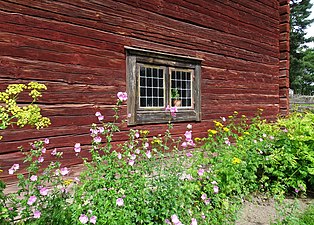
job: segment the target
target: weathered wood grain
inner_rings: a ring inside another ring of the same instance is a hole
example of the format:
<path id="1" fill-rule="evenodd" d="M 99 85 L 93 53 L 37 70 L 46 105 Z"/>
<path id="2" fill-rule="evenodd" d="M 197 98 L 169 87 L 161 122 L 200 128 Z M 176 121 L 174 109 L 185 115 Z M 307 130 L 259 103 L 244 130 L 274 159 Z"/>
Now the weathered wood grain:
<path id="1" fill-rule="evenodd" d="M 82 161 L 74 156 L 73 147 L 76 142 L 82 143 L 84 154 L 87 158 L 90 144 L 89 128 L 91 123 L 98 123 L 95 112 L 100 111 L 105 115 L 105 121 L 111 121 L 113 114 L 111 107 L 116 103 L 116 92 L 126 90 L 126 76 L 125 45 L 169 53 L 195 57 L 203 59 L 201 71 L 201 122 L 193 122 L 193 135 L 204 137 L 208 128 L 213 126 L 211 120 L 232 114 L 235 110 L 250 117 L 255 115 L 258 108 L 264 108 L 264 118 L 273 119 L 279 112 L 286 112 L 287 108 L 289 44 L 289 0 L 271 0 L 267 1 L 251 0 L 208 1 L 204 0 L 108 0 L 104 1 L 94 0 L 71 1 L 67 0 L 51 1 L 11 0 L 2 0 L 0 4 L 0 87 L 1 92 L 9 84 L 36 81 L 46 84 L 48 88 L 38 102 L 42 109 L 42 115 L 50 117 L 53 125 L 40 131 L 27 127 L 23 129 L 9 129 L 1 132 L 4 138 L 0 145 L 0 167 L 6 171 L 16 162 L 21 162 L 23 156 L 16 148 L 22 145 L 27 149 L 30 142 L 47 137 L 51 139 L 48 150 L 59 149 L 65 152 L 62 161 L 64 166 L 78 164 Z M 126 139 L 129 128 L 151 130 L 150 137 L 166 130 L 166 124 L 127 127 L 124 123 L 120 132 L 114 135 L 113 143 L 115 147 Z M 187 123 L 175 123 L 174 136 L 183 136 Z M 121 119 L 127 119 L 126 102 L 121 108 Z M 30 100 L 23 95 L 19 102 L 22 106 Z M 13 179 L 3 172 L 0 176 L 6 180 Z M 46 163 L 54 158 L 47 155 Z M 25 164 L 20 170 L 25 173 Z"/>

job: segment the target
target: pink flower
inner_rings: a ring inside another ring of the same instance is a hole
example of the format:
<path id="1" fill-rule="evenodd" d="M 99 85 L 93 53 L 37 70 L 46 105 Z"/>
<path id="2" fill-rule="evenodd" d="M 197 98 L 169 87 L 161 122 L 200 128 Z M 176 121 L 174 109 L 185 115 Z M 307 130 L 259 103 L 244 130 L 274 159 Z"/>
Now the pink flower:
<path id="1" fill-rule="evenodd" d="M 129 160 L 128 163 L 130 166 L 133 166 L 135 162 L 134 160 Z"/>
<path id="2" fill-rule="evenodd" d="M 130 157 L 131 160 L 135 160 L 136 159 L 136 155 L 134 154 L 133 153 Z"/>
<path id="3" fill-rule="evenodd" d="M 184 135 L 185 135 L 186 141 L 188 141 L 192 140 L 192 131 L 186 131 Z"/>
<path id="4" fill-rule="evenodd" d="M 44 161 L 44 157 L 40 156 L 38 159 L 38 162 L 41 163 Z"/>
<path id="5" fill-rule="evenodd" d="M 34 210 L 33 217 L 33 218 L 37 219 L 40 218 L 41 214 L 41 212 L 37 210 L 35 212 Z"/>
<path id="6" fill-rule="evenodd" d="M 128 113 L 127 117 L 130 118 L 132 116 L 131 113 Z"/>
<path id="7" fill-rule="evenodd" d="M 126 101 L 128 97 L 126 92 L 119 92 L 118 91 L 117 96 L 120 101 Z"/>
<path id="8" fill-rule="evenodd" d="M 99 133 L 103 133 L 104 132 L 104 128 L 102 127 L 98 127 L 98 129 Z"/>
<path id="9" fill-rule="evenodd" d="M 90 134 L 93 136 L 94 135 L 96 135 L 100 132 L 96 129 L 91 128 L 90 130 Z"/>
<path id="10" fill-rule="evenodd" d="M 202 193 L 201 199 L 203 200 L 207 199 L 207 195 L 204 193 L 203 195 Z"/>
<path id="11" fill-rule="evenodd" d="M 187 129 L 190 129 L 188 130 L 192 129 L 192 125 L 190 124 L 188 124 L 187 127 Z"/>
<path id="12" fill-rule="evenodd" d="M 97 217 L 96 216 L 92 216 L 89 221 L 91 222 L 89 223 L 96 224 Z"/>
<path id="13" fill-rule="evenodd" d="M 166 111 L 170 111 L 172 117 L 176 117 L 176 112 L 178 112 L 177 107 L 176 106 L 172 107 L 171 107 L 168 105 L 165 110 Z"/>
<path id="14" fill-rule="evenodd" d="M 46 148 L 42 148 L 41 152 L 44 154 L 46 153 Z"/>
<path id="15" fill-rule="evenodd" d="M 34 182 L 35 181 L 37 181 L 37 176 L 36 175 L 32 175 L 30 178 L 30 180 Z"/>
<path id="16" fill-rule="evenodd" d="M 172 221 L 174 225 L 182 225 L 181 221 L 179 220 L 177 214 L 176 216 L 175 214 L 171 216 L 171 221 Z"/>
<path id="17" fill-rule="evenodd" d="M 210 203 L 210 199 L 209 198 L 204 200 L 205 205 L 208 205 Z"/>
<path id="18" fill-rule="evenodd" d="M 55 156 L 57 153 L 57 149 L 55 148 L 51 153 L 51 155 Z"/>
<path id="19" fill-rule="evenodd" d="M 77 177 L 76 177 L 73 179 L 77 182 L 80 182 L 80 179 Z"/>
<path id="20" fill-rule="evenodd" d="M 44 143 L 48 145 L 50 141 L 48 140 L 50 139 L 46 138 L 44 139 Z"/>
<path id="21" fill-rule="evenodd" d="M 97 118 L 98 116 L 98 120 L 101 121 L 105 118 L 104 117 L 100 112 L 96 112 L 95 115 Z"/>
<path id="22" fill-rule="evenodd" d="M 13 164 L 12 168 L 15 170 L 18 170 L 20 168 L 19 164 Z"/>
<path id="23" fill-rule="evenodd" d="M 40 190 L 40 194 L 44 196 L 46 196 L 48 193 L 48 189 L 46 188 L 41 188 Z"/>
<path id="24" fill-rule="evenodd" d="M 197 220 L 194 218 L 192 218 L 191 225 L 197 225 Z"/>
<path id="25" fill-rule="evenodd" d="M 27 203 L 28 205 L 32 205 L 36 202 L 37 198 L 36 196 L 30 196 L 30 198 L 29 198 Z"/>
<path id="26" fill-rule="evenodd" d="M 124 201 L 123 198 L 118 198 L 116 201 L 116 205 L 119 206 L 123 206 L 124 205 Z"/>
<path id="27" fill-rule="evenodd" d="M 122 157 L 121 153 L 118 153 L 117 157 L 119 158 L 117 159 L 121 159 Z"/>
<path id="28" fill-rule="evenodd" d="M 170 219 L 165 219 L 165 223 L 169 225 L 173 225 L 172 224 L 169 220 Z"/>
<path id="29" fill-rule="evenodd" d="M 15 173 L 13 172 L 16 172 L 19 168 L 19 164 L 13 164 L 11 168 L 9 170 L 9 174 L 11 175 Z"/>
<path id="30" fill-rule="evenodd" d="M 139 132 L 136 132 L 135 135 L 136 138 L 139 138 L 140 134 L 139 136 Z"/>
<path id="31" fill-rule="evenodd" d="M 8 171 L 10 175 L 13 175 L 15 171 L 15 169 L 14 171 L 11 167 Z"/>
<path id="32" fill-rule="evenodd" d="M 194 155 L 192 153 L 188 152 L 186 154 L 187 157 L 192 157 Z"/>
<path id="33" fill-rule="evenodd" d="M 140 149 L 136 149 L 135 152 L 136 154 L 140 154 Z"/>
<path id="34" fill-rule="evenodd" d="M 94 137 L 94 139 L 93 139 L 95 143 L 100 143 L 102 139 L 101 137 L 97 136 L 98 137 Z"/>
<path id="35" fill-rule="evenodd" d="M 219 187 L 218 186 L 214 186 L 213 189 L 215 194 L 217 194 L 219 191 Z"/>
<path id="36" fill-rule="evenodd" d="M 228 138 L 225 139 L 225 144 L 229 146 L 231 145 L 231 144 Z"/>
<path id="37" fill-rule="evenodd" d="M 82 224 L 86 224 L 88 222 L 88 218 L 85 214 L 81 214 L 79 218 L 79 219 Z"/>
<path id="38" fill-rule="evenodd" d="M 204 172 L 205 172 L 204 169 L 199 169 L 198 171 L 198 175 L 201 176 L 203 176 Z"/>
<path id="39" fill-rule="evenodd" d="M 149 143 L 146 142 L 144 145 L 144 147 L 146 150 L 149 146 Z"/>
<path id="40" fill-rule="evenodd" d="M 74 147 L 74 151 L 77 153 L 81 152 L 81 150 L 80 143 L 76 143 Z"/>
<path id="41" fill-rule="evenodd" d="M 188 147 L 187 146 L 187 142 L 184 142 L 180 145 L 184 148 Z"/>
<path id="42" fill-rule="evenodd" d="M 192 139 L 188 141 L 187 144 L 188 145 L 194 147 L 195 145 L 195 144 Z"/>
<path id="43" fill-rule="evenodd" d="M 187 180 L 193 180 L 193 178 L 191 174 L 187 174 L 186 177 Z"/>
<path id="44" fill-rule="evenodd" d="M 273 136 L 269 136 L 270 141 L 271 140 L 274 140 L 274 137 Z"/>
<path id="45" fill-rule="evenodd" d="M 70 172 L 69 171 L 67 167 L 63 167 L 65 168 L 61 168 L 60 171 L 61 175 L 65 176 L 66 175 Z"/>
<path id="46" fill-rule="evenodd" d="M 148 150 L 146 153 L 147 158 L 150 159 L 152 155 L 151 156 L 151 151 Z"/>
<path id="47" fill-rule="evenodd" d="M 203 220 L 204 219 L 206 218 L 206 217 L 203 212 L 201 216 Z"/>
<path id="48" fill-rule="evenodd" d="M 226 118 L 224 117 L 221 118 L 223 122 L 226 122 Z"/>

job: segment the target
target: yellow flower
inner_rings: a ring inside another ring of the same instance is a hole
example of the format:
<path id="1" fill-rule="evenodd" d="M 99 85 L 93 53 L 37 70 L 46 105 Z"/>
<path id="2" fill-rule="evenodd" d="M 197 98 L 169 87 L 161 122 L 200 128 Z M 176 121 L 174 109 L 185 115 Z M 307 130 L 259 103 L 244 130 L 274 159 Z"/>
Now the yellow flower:
<path id="1" fill-rule="evenodd" d="M 244 132 L 245 135 L 249 135 L 251 133 L 247 132 Z"/>
<path id="2" fill-rule="evenodd" d="M 69 186 L 73 181 L 72 179 L 66 179 L 68 180 L 64 180 L 63 183 L 65 186 Z"/>
<path id="3" fill-rule="evenodd" d="M 241 136 L 237 138 L 240 140 L 244 140 L 245 139 Z"/>
<path id="4" fill-rule="evenodd" d="M 236 111 L 234 111 L 235 116 L 237 114 L 239 113 Z"/>
<path id="5" fill-rule="evenodd" d="M 0 169 L 0 173 L 4 171 Z"/>
<path id="6" fill-rule="evenodd" d="M 194 140 L 196 141 L 194 142 L 200 142 L 202 139 L 198 137 L 197 136 Z"/>
<path id="7" fill-rule="evenodd" d="M 242 115 L 242 118 L 246 118 L 246 116 L 244 115 Z"/>
<path id="8" fill-rule="evenodd" d="M 218 132 L 218 131 L 210 129 L 209 128 L 208 133 L 215 134 L 219 133 Z"/>
<path id="9" fill-rule="evenodd" d="M 162 140 L 155 138 L 153 138 L 155 139 L 151 141 L 151 144 L 158 144 L 158 145 L 162 143 Z"/>
<path id="10" fill-rule="evenodd" d="M 227 117 L 230 118 L 230 119 L 234 117 L 230 115 L 230 116 Z"/>
<path id="11" fill-rule="evenodd" d="M 216 127 L 223 127 L 223 124 L 215 120 L 212 122 L 214 122 Z"/>
<path id="12" fill-rule="evenodd" d="M 232 164 L 240 164 L 241 163 L 241 159 L 240 159 L 236 157 L 234 157 L 232 161 Z"/>
<path id="13" fill-rule="evenodd" d="M 229 132 L 229 128 L 225 127 L 222 129 L 226 132 Z"/>
<path id="14" fill-rule="evenodd" d="M 149 133 L 149 131 L 147 130 L 140 130 L 140 134 L 144 136 L 147 136 Z"/>

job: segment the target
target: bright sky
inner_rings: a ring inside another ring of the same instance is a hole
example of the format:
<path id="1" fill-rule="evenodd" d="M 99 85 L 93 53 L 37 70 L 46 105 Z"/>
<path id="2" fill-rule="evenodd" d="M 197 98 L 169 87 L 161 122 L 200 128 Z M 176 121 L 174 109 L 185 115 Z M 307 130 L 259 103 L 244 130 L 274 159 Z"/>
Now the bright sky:
<path id="1" fill-rule="evenodd" d="M 307 36 L 309 37 L 314 36 L 314 23 L 312 23 L 311 28 L 310 26 L 307 30 Z M 314 18 L 314 0 L 311 0 L 311 2 L 313 5 L 311 9 L 312 13 L 310 17 L 310 18 Z M 308 47 L 314 48 L 314 42 L 312 42 L 306 45 L 310 46 Z"/>

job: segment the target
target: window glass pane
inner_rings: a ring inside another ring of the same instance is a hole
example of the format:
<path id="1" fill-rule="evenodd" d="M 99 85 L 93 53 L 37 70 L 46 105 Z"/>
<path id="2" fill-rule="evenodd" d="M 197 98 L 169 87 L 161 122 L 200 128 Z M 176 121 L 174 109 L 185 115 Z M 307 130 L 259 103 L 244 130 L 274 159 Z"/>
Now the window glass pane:
<path id="1" fill-rule="evenodd" d="M 160 107 L 158 108 L 164 107 L 164 72 L 165 72 L 163 68 L 158 68 L 147 65 L 140 65 L 140 72 L 139 76 L 140 82 L 139 81 L 140 97 L 139 95 L 140 102 L 140 107 Z"/>
<path id="2" fill-rule="evenodd" d="M 191 107 L 192 105 L 192 100 L 191 79 L 191 72 L 185 70 L 175 69 L 171 71 L 171 102 L 172 106 L 183 107 Z"/>

